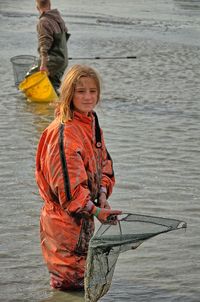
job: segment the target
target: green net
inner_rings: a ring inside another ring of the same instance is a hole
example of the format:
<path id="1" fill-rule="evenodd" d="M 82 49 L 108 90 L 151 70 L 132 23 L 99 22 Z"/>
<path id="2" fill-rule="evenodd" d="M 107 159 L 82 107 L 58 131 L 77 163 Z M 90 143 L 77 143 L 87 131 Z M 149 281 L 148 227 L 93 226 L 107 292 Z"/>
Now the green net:
<path id="1" fill-rule="evenodd" d="M 87 259 L 85 279 L 85 302 L 97 302 L 101 297 L 107 293 L 111 285 L 113 275 L 117 260 L 120 253 L 131 249 L 135 249 L 146 240 L 160 234 L 187 227 L 186 222 L 173 219 L 133 214 L 124 214 L 119 216 L 119 220 L 117 225 L 110 225 L 102 224 L 96 233 L 90 241 Z"/>

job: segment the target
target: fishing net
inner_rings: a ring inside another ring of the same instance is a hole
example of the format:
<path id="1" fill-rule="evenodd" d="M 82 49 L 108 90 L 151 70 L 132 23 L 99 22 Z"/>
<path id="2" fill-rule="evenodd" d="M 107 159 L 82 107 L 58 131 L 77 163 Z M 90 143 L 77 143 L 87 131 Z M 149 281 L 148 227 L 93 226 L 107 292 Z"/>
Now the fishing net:
<path id="1" fill-rule="evenodd" d="M 37 64 L 37 57 L 36 57 L 32 55 L 17 55 L 19 56 L 12 57 L 10 60 L 12 64 L 14 77 L 15 83 L 15 85 L 18 89 L 19 84 L 23 81 L 26 75 L 30 68 Z"/>
<path id="2" fill-rule="evenodd" d="M 118 257 L 120 253 L 131 249 L 135 249 L 146 240 L 160 234 L 187 227 L 186 222 L 172 219 L 149 216 L 133 214 L 124 214 L 119 216 L 119 220 L 117 225 L 112 225 L 102 224 L 96 233 L 90 241 L 87 259 L 85 279 L 85 302 L 97 302 L 101 297 L 107 293 L 111 285 L 113 274 Z"/>

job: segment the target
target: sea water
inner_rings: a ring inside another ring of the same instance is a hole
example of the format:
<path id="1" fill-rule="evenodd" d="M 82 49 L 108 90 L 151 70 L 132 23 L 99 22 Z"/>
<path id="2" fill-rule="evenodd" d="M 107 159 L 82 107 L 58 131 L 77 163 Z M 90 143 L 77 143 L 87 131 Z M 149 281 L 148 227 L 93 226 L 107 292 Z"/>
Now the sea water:
<path id="1" fill-rule="evenodd" d="M 158 236 L 142 244 L 138 249 L 121 254 L 117 264 L 111 289 L 100 301 L 131 302 L 198 302 L 200 298 L 200 242 L 199 218 L 200 204 L 200 39 L 200 0 L 126 0 L 122 1 L 100 0 L 67 0 L 52 0 L 52 6 L 59 9 L 71 34 L 68 46 L 70 59 L 69 66 L 78 63 L 88 64 L 97 69 L 102 77 L 102 101 L 98 110 L 99 120 L 104 132 L 107 147 L 113 159 L 116 179 L 116 185 L 110 201 L 113 208 L 135 213 L 180 219 L 186 221 L 188 226 L 187 232 L 179 231 Z M 1 270 L 0 291 L 0 302 L 20 301 L 45 302 L 83 301 L 83 293 L 59 293 L 51 290 L 49 286 L 49 276 L 41 254 L 39 236 L 39 219 L 42 202 L 34 179 L 35 155 L 37 144 L 42 131 L 53 120 L 53 107 L 48 104 L 29 103 L 15 87 L 12 66 L 10 62 L 11 57 L 24 54 L 37 55 L 37 44 L 36 25 L 38 14 L 35 8 L 35 1 L 0 0 L 1 85 L 0 96 L 0 179 L 1 184 L 0 239 Z M 95 60 L 96 56 L 113 58 Z M 136 56 L 136 59 L 126 59 L 127 56 Z"/>

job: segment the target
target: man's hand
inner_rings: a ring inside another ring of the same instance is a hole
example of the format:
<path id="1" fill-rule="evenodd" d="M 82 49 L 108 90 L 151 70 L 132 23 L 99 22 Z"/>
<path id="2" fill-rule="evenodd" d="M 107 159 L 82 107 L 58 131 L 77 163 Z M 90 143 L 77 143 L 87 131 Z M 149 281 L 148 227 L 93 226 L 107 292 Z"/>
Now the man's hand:
<path id="1" fill-rule="evenodd" d="M 49 74 L 48 67 L 47 69 L 47 64 L 48 58 L 43 56 L 41 59 L 40 71 L 43 71 L 47 73 L 48 74 Z"/>
<path id="2" fill-rule="evenodd" d="M 40 68 L 41 73 L 42 72 L 46 72 L 48 76 L 48 73 L 49 75 L 48 68 L 46 67 L 41 65 Z"/>

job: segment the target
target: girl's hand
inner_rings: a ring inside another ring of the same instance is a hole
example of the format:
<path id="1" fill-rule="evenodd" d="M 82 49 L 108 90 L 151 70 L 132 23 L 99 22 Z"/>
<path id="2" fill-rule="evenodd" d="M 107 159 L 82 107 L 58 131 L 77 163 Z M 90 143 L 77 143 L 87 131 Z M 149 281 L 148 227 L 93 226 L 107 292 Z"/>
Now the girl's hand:
<path id="1" fill-rule="evenodd" d="M 110 206 L 106 198 L 106 194 L 103 192 L 101 192 L 99 196 L 99 202 L 100 208 L 110 209 Z"/>
<path id="2" fill-rule="evenodd" d="M 94 206 L 92 210 L 92 214 L 96 216 L 99 221 L 104 224 L 109 224 L 116 225 L 118 220 L 117 215 L 123 214 L 122 213 L 122 211 L 109 209 L 101 208 L 97 208 L 99 207 Z"/>

